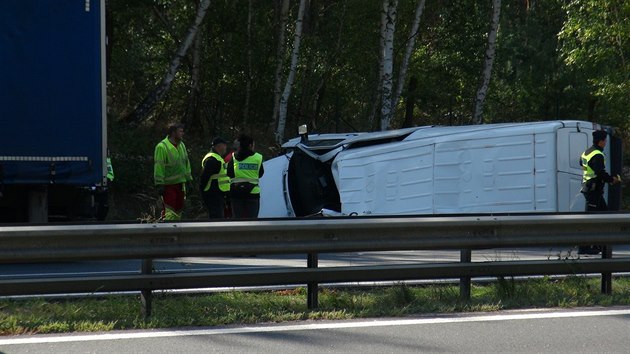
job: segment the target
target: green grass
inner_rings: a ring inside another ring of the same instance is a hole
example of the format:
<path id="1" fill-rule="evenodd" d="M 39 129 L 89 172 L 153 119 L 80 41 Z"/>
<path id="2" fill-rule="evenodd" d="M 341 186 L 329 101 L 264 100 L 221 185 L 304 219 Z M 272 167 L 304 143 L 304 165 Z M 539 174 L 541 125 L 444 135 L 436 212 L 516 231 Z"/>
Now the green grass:
<path id="1" fill-rule="evenodd" d="M 630 305 L 630 279 L 619 278 L 613 281 L 613 295 L 601 295 L 599 278 L 571 277 L 559 280 L 546 278 L 518 281 L 506 277 L 487 285 L 473 285 L 469 302 L 459 299 L 459 287 L 454 285 L 408 286 L 402 284 L 387 288 L 357 289 L 344 289 L 326 288 L 320 290 L 319 299 L 320 308 L 316 311 L 309 311 L 306 306 L 306 292 L 304 288 L 279 291 L 232 292 L 193 295 L 158 293 L 154 295 L 153 314 L 148 320 L 142 316 L 139 296 L 119 295 L 96 298 L 66 299 L 22 299 L 0 300 L 0 335 L 43 333 L 106 331 L 116 329 L 140 329 L 197 326 L 210 326 L 303 320 L 327 320 L 393 316 L 406 316 L 427 313 L 494 311 L 506 309 Z"/>

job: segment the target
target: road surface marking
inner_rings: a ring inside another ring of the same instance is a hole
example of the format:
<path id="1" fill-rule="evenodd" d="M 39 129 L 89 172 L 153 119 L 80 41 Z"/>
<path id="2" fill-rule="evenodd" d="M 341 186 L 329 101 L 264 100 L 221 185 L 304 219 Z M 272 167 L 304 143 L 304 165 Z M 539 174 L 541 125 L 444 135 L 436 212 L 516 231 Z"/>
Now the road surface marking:
<path id="1" fill-rule="evenodd" d="M 172 337 L 258 333 L 311 330 L 396 326 L 433 324 L 519 320 L 538 319 L 565 318 L 630 315 L 630 309 L 603 310 L 588 310 L 543 312 L 539 310 L 535 312 L 519 311 L 506 314 L 486 315 L 479 315 L 459 314 L 435 318 L 397 319 L 380 319 L 339 322 L 320 322 L 304 324 L 256 326 L 227 328 L 182 330 L 174 330 L 136 331 L 128 332 L 118 331 L 114 333 L 89 334 L 51 335 L 19 336 L 0 339 L 0 346 L 7 345 L 51 343 L 95 341 L 130 339 L 138 339 Z"/>

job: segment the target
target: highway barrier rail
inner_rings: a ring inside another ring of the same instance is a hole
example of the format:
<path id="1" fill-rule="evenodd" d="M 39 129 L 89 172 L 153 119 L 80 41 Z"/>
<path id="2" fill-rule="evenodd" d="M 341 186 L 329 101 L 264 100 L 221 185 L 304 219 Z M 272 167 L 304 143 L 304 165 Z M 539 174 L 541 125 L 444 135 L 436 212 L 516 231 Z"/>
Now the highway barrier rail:
<path id="1" fill-rule="evenodd" d="M 308 308 L 317 308 L 317 287 L 322 283 L 460 278 L 462 297 L 470 295 L 470 279 L 476 277 L 602 273 L 602 292 L 612 292 L 612 273 L 630 271 L 630 258 L 612 258 L 612 246 L 630 244 L 630 214 L 551 214 L 366 217 L 297 219 L 269 219 L 238 221 L 135 224 L 37 225 L 0 227 L 0 264 L 94 260 L 144 259 L 142 273 L 128 275 L 21 278 L 0 279 L 0 296 L 69 293 L 129 291 L 141 291 L 146 315 L 151 313 L 151 291 L 156 290 L 216 287 L 308 284 Z M 161 258 L 231 256 L 259 254 L 300 254 L 307 255 L 307 267 L 290 267 L 186 273 L 152 273 L 152 259 Z M 365 266 L 318 267 L 318 254 L 347 252 L 396 251 L 403 250 L 461 250 L 461 262 L 374 265 Z M 481 249 L 590 245 L 605 245 L 601 259 L 573 259 L 471 262 L 471 251 Z"/>

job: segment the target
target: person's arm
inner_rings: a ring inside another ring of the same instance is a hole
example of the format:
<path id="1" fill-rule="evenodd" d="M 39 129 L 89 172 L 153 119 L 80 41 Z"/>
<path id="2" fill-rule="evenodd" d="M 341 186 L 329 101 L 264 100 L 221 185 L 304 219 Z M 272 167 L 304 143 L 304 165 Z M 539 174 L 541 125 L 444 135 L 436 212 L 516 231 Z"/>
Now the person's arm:
<path id="1" fill-rule="evenodd" d="M 199 190 L 203 192 L 205 187 L 207 183 L 210 178 L 211 174 L 209 170 L 209 159 L 208 159 L 204 162 L 202 172 L 200 176 L 199 185 Z"/>
<path id="2" fill-rule="evenodd" d="M 185 171 L 186 175 L 186 182 L 192 182 L 193 179 L 192 176 L 190 161 L 188 157 L 188 155 L 187 150 L 185 146 L 182 141 L 182 143 L 180 143 L 182 150 L 186 163 Z"/>
<path id="3" fill-rule="evenodd" d="M 220 162 L 213 158 L 207 158 L 204 164 L 202 173 L 200 177 L 200 182 L 199 186 L 201 192 L 207 186 L 208 182 L 213 174 L 216 174 L 220 172 L 221 165 Z"/>
<path id="4" fill-rule="evenodd" d="M 605 171 L 605 167 L 604 156 L 601 154 L 597 154 L 591 158 L 588 164 L 595 173 L 598 179 L 606 183 L 612 183 L 617 180 L 611 176 Z"/>
<path id="5" fill-rule="evenodd" d="M 154 183 L 157 188 L 157 192 L 161 197 L 164 193 L 165 177 L 165 165 L 167 157 L 166 156 L 166 151 L 162 145 L 163 144 L 158 144 L 155 149 L 154 154 Z"/>
<path id="6" fill-rule="evenodd" d="M 261 164 L 259 171 L 259 178 L 261 178 L 264 174 L 264 167 L 262 163 Z"/>
<path id="7" fill-rule="evenodd" d="M 154 183 L 159 186 L 163 186 L 165 182 L 165 170 L 166 156 L 166 152 L 162 145 L 163 144 L 159 144 L 155 147 L 154 156 Z"/>
<path id="8" fill-rule="evenodd" d="M 234 167 L 234 160 L 232 156 L 232 159 L 228 162 L 227 167 L 227 173 L 228 177 L 233 178 L 235 178 Z"/>

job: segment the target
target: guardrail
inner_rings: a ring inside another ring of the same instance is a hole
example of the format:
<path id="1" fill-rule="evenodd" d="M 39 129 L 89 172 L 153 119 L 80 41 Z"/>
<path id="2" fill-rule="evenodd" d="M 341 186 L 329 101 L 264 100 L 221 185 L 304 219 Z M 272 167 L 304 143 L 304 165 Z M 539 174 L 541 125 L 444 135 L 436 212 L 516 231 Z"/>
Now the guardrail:
<path id="1" fill-rule="evenodd" d="M 630 271 L 630 258 L 612 259 L 612 245 L 630 244 L 630 214 L 575 214 L 531 215 L 485 216 L 370 217 L 173 223 L 14 226 L 0 227 L 0 263 L 10 263 L 129 259 L 145 259 L 142 274 L 126 275 L 24 279 L 0 279 L 0 295 L 13 295 L 123 291 L 142 291 L 145 314 L 151 314 L 151 290 L 194 288 L 221 286 L 246 286 L 308 284 L 308 308 L 317 307 L 317 287 L 319 283 L 447 278 L 462 278 L 461 293 L 464 298 L 470 295 L 470 277 L 602 273 L 602 292 L 610 293 L 612 286 L 611 273 Z M 151 259 L 162 258 L 303 253 L 308 255 L 307 267 L 290 267 L 273 269 L 233 271 L 214 271 L 194 273 L 151 273 Z M 408 250 L 462 250 L 462 263 L 448 263 L 337 267 L 317 268 L 317 254 L 325 253 Z M 576 259 L 537 261 L 502 261 L 470 262 L 470 249 L 590 245 L 607 245 L 601 259 Z"/>

